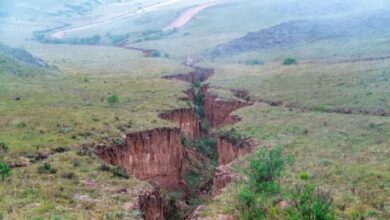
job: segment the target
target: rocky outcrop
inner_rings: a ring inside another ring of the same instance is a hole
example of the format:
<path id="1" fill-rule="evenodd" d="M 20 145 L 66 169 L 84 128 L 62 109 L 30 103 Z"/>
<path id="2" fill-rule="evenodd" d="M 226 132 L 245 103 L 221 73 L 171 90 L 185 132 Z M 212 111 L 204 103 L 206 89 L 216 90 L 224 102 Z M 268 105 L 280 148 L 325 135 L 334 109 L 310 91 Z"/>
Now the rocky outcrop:
<path id="1" fill-rule="evenodd" d="M 210 94 L 207 90 L 207 86 L 202 87 L 201 91 L 205 98 L 204 101 L 204 109 L 206 117 L 211 126 L 215 128 L 227 124 L 233 124 L 239 121 L 240 117 L 229 115 L 236 110 L 240 109 L 240 108 L 252 105 L 253 104 L 248 102 L 237 100 L 222 100 L 217 96 Z"/>
<path id="2" fill-rule="evenodd" d="M 227 136 L 220 136 L 217 140 L 218 161 L 219 165 L 224 165 L 228 164 L 232 162 L 236 159 L 250 153 L 252 153 L 258 144 L 254 141 L 250 139 L 238 140 L 232 140 Z"/>
<path id="3" fill-rule="evenodd" d="M 117 165 L 125 168 L 129 174 L 133 175 L 137 178 L 143 180 L 150 180 L 162 187 L 167 188 L 174 188 L 183 186 L 182 177 L 182 147 L 180 137 L 180 129 L 176 128 L 157 128 L 155 129 L 127 134 L 122 143 L 117 143 L 110 146 L 101 146 L 96 149 L 96 154 L 102 159 L 108 163 L 113 165 Z"/>
<path id="4" fill-rule="evenodd" d="M 219 194 L 223 188 L 224 188 L 229 184 L 234 181 L 238 179 L 238 176 L 234 174 L 230 167 L 228 166 L 223 165 L 218 167 L 217 166 L 213 180 L 212 195 L 215 196 Z"/>
<path id="5" fill-rule="evenodd" d="M 152 189 L 154 190 L 149 190 L 141 192 L 138 196 L 138 203 L 136 208 L 137 208 L 143 212 L 143 216 L 145 220 L 165 220 L 163 208 L 163 204 L 164 204 L 163 200 L 158 190 L 156 189 Z"/>
<path id="6" fill-rule="evenodd" d="M 174 122 L 178 124 L 181 130 L 181 131 L 187 138 L 194 139 L 201 137 L 202 133 L 201 122 L 194 109 L 177 109 L 172 111 L 166 112 L 160 114 L 160 118 Z"/>
<path id="7" fill-rule="evenodd" d="M 192 84 L 194 84 L 198 82 L 203 82 L 205 81 L 214 74 L 214 70 L 212 69 L 196 67 L 194 67 L 195 70 L 191 72 L 188 73 L 171 75 L 163 77 L 165 79 L 173 79 L 180 80 L 188 82 Z"/>

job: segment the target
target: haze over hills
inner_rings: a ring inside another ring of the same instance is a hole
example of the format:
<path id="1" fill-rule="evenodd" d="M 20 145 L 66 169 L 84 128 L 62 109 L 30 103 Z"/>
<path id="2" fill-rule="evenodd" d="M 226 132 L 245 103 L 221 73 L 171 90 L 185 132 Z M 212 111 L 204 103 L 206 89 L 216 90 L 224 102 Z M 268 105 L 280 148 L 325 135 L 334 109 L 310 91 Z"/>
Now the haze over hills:
<path id="1" fill-rule="evenodd" d="M 332 0 L 319 2 L 312 0 L 163 0 L 33 0 L 0 0 L 0 219 L 181 219 L 202 220 L 215 219 L 322 220 L 345 219 L 384 220 L 390 218 L 390 25 L 390 2 L 386 0 Z"/>

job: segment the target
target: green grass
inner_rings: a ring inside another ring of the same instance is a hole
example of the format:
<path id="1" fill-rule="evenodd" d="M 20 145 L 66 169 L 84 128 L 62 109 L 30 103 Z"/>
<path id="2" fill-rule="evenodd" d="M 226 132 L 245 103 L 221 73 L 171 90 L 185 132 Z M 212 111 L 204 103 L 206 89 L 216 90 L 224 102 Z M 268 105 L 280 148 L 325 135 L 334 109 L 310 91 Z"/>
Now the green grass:
<path id="1" fill-rule="evenodd" d="M 95 218 L 116 219 L 120 216 L 124 216 L 133 220 L 136 211 L 127 208 L 136 202 L 137 197 L 132 195 L 133 190 L 146 189 L 151 188 L 148 184 L 131 177 L 127 179 L 115 177 L 109 172 L 100 171 L 100 163 L 97 158 L 88 156 L 80 156 L 74 151 L 70 151 L 65 153 L 55 155 L 48 160 L 52 169 L 56 169 L 57 173 L 43 173 L 38 172 L 38 168 L 43 166 L 43 161 L 25 168 L 14 169 L 12 176 L 8 178 L 5 182 L 0 184 L 0 213 L 3 218 L 8 219 L 87 219 Z M 123 189 L 129 190 L 125 195 L 117 192 Z"/>
<path id="2" fill-rule="evenodd" d="M 0 184 L 0 217 L 7 219 L 113 219 L 123 218 L 133 219 L 140 215 L 139 211 L 130 209 L 136 200 L 135 191 L 149 188 L 149 184 L 137 180 L 131 176 L 127 179 L 113 176 L 124 176 L 123 171 L 114 168 L 112 173 L 100 170 L 101 161 L 94 156 L 82 156 L 76 153 L 79 146 L 85 143 L 98 142 L 105 138 L 121 137 L 124 133 L 162 126 L 174 126 L 169 122 L 158 118 L 158 112 L 189 106 L 186 102 L 179 101 L 178 97 L 184 97 L 185 83 L 160 79 L 161 76 L 187 70 L 181 66 L 167 59 L 148 59 L 143 57 L 141 53 L 115 48 L 100 48 L 54 45 L 43 48 L 34 47 L 38 53 L 47 59 L 52 64 L 57 66 L 61 71 L 56 74 L 47 74 L 39 70 L 27 76 L 17 76 L 4 67 L 0 73 L 0 142 L 8 147 L 1 150 L 1 162 L 12 163 L 39 152 L 47 152 L 64 145 L 71 151 L 55 155 L 46 160 L 31 164 L 27 168 L 12 169 L 12 175 Z M 129 190 L 125 195 L 116 192 L 123 189 Z M 20 70 L 28 72 L 23 66 L 15 66 Z M 80 52 L 78 56 L 74 56 L 74 49 Z M 59 49 L 63 50 L 61 54 L 54 53 Z M 14 98 L 20 96 L 20 101 Z"/>
<path id="3" fill-rule="evenodd" d="M 119 52 L 123 51 L 129 56 L 123 62 L 123 68 L 119 59 L 113 71 L 102 73 L 94 72 L 94 68 L 104 71 L 105 65 L 109 60 L 98 63 L 100 56 L 96 57 L 91 56 L 87 59 L 91 69 L 87 72 L 88 67 L 83 66 L 79 69 L 76 63 L 69 64 L 67 60 L 57 65 L 66 74 L 50 75 L 38 75 L 31 77 L 20 77 L 4 73 L 0 74 L 0 115 L 0 140 L 9 146 L 10 150 L 9 155 L 31 151 L 35 151 L 38 147 L 42 149 L 100 140 L 106 137 L 120 136 L 125 132 L 172 125 L 168 122 L 157 117 L 160 111 L 188 106 L 185 102 L 178 101 L 178 97 L 184 97 L 185 84 L 161 79 L 162 75 L 180 71 L 181 67 L 168 61 L 142 58 L 141 54 L 115 49 L 116 57 L 125 56 Z M 113 104 L 107 101 L 114 95 L 118 95 L 119 101 Z M 139 66 L 125 63 L 131 59 L 134 64 L 136 58 Z M 104 56 L 110 57 L 109 49 Z M 111 63 L 117 58 L 113 57 L 110 61 Z M 151 62 L 147 66 L 142 63 Z M 20 97 L 20 100 L 15 100 L 15 97 Z M 57 59 L 51 62 L 56 63 Z"/>
<path id="4" fill-rule="evenodd" d="M 329 13 L 324 9 L 321 13 L 290 1 L 278 5 L 273 1 L 239 1 L 233 0 L 206 10 L 198 15 L 185 27 L 170 35 L 131 45 L 154 49 L 170 54 L 170 59 L 160 58 L 144 58 L 141 53 L 122 49 L 99 46 L 42 45 L 29 40 L 33 32 L 57 25 L 62 21 L 76 24 L 80 18 L 87 22 L 92 18 L 126 12 L 128 8 L 119 6 L 98 8 L 85 16 L 57 17 L 56 22 L 46 14 L 34 11 L 33 16 L 40 14 L 42 19 L 30 20 L 27 14 L 20 20 L 1 19 L 3 30 L 0 39 L 15 46 L 21 46 L 59 68 L 62 72 L 50 74 L 15 64 L 12 60 L 4 59 L 8 65 L 0 65 L 0 143 L 5 143 L 9 149 L 1 158 L 2 162 L 12 162 L 37 151 L 45 151 L 61 146 L 68 146 L 72 151 L 51 157 L 47 160 L 57 172 L 52 174 L 39 174 L 38 169 L 45 161 L 33 164 L 26 168 L 14 169 L 4 184 L 0 183 L 0 216 L 7 219 L 77 219 L 133 217 L 137 214 L 128 211 L 125 206 L 134 202 L 134 196 L 118 194 L 114 191 L 125 188 L 134 191 L 148 186 L 134 179 L 114 178 L 112 173 L 99 170 L 100 161 L 93 157 L 83 157 L 75 153 L 76 146 L 84 143 L 98 142 L 105 138 L 122 136 L 126 132 L 173 125 L 156 117 L 160 111 L 189 106 L 176 98 L 185 96 L 186 83 L 162 80 L 160 76 L 189 70 L 179 64 L 189 55 L 201 53 L 217 45 L 245 35 L 292 19 L 329 18 Z M 216 67 L 216 74 L 207 82 L 214 86 L 210 91 L 227 99 L 234 98 L 228 88 L 247 89 L 255 100 L 281 101 L 298 107 L 290 109 L 259 104 L 237 111 L 244 121 L 234 126 L 240 134 L 258 139 L 265 145 L 284 144 L 287 153 L 295 156 L 295 162 L 282 180 L 282 186 L 290 186 L 299 179 L 301 173 L 307 172 L 316 184 L 332 191 L 335 201 L 338 217 L 345 219 L 355 219 L 373 217 L 380 219 L 389 219 L 390 181 L 389 165 L 390 127 L 389 118 L 363 115 L 329 114 L 325 111 L 334 108 L 350 108 L 374 110 L 390 110 L 389 60 L 362 62 L 336 63 L 345 60 L 386 56 L 390 53 L 387 35 L 355 39 L 336 39 L 319 41 L 290 48 L 272 49 L 226 57 L 203 65 Z M 157 12 L 142 14 L 104 26 L 69 34 L 68 37 L 88 37 L 97 34 L 127 34 L 130 29 L 129 40 L 138 40 L 141 32 L 156 31 L 168 24 L 179 12 L 193 4 L 187 1 Z M 237 193 L 243 184 L 239 182 L 228 187 L 222 194 L 211 201 L 204 215 L 238 214 L 234 207 Z M 360 13 L 350 0 L 348 6 L 331 14 L 332 17 L 343 17 Z M 64 8 L 46 0 L 40 0 L 34 8 L 45 6 L 44 10 L 51 12 Z M 199 163 L 200 169 L 186 175 L 190 185 L 195 186 L 202 167 Z M 237 173 L 243 173 L 247 166 L 248 158 L 241 158 L 234 167 Z M 299 60 L 299 65 L 282 66 L 285 57 L 293 57 Z M 142 2 L 141 8 L 156 1 L 137 1 L 129 9 L 134 10 Z M 264 61 L 265 65 L 244 65 L 254 59 Z M 86 182 L 96 182 L 90 187 Z M 305 112 L 304 108 L 315 110 Z"/>
<path id="5" fill-rule="evenodd" d="M 389 185 L 390 177 L 389 157 L 385 156 L 389 153 L 390 122 L 388 118 L 372 116 L 334 114 L 315 112 L 306 113 L 260 104 L 243 109 L 237 113 L 245 119 L 234 127 L 243 134 L 255 138 L 264 143 L 283 144 L 286 148 L 286 153 L 294 156 L 294 165 L 287 169 L 287 174 L 282 181 L 282 186 L 288 186 L 299 180 L 301 172 L 308 172 L 316 184 L 330 190 L 334 197 L 338 216 L 350 220 L 352 215 L 357 212 L 359 216 L 367 217 L 369 212 L 376 213 L 381 220 L 389 217 L 389 210 L 388 201 L 390 197 Z M 221 201 L 217 198 L 210 206 L 209 213 L 214 213 L 218 210 L 229 209 L 233 207 L 228 203 L 220 207 Z M 227 190 L 227 195 L 220 195 L 224 198 L 233 196 L 239 185 L 234 185 L 232 191 Z M 247 159 L 237 165 L 239 173 L 245 170 Z"/>
<path id="6" fill-rule="evenodd" d="M 228 88 L 234 88 L 247 89 L 256 100 L 277 101 L 282 101 L 288 104 L 302 108 L 346 108 L 361 109 L 373 111 L 381 109 L 386 110 L 390 109 L 390 100 L 387 95 L 390 91 L 389 82 L 390 73 L 388 69 L 390 65 L 390 61 L 372 61 L 370 62 L 363 62 L 336 64 L 318 64 L 306 63 L 295 66 L 284 66 L 280 64 L 270 63 L 263 66 L 257 67 L 241 65 L 228 65 L 224 63 L 208 64 L 217 68 L 217 74 L 208 81 L 217 86 Z"/>

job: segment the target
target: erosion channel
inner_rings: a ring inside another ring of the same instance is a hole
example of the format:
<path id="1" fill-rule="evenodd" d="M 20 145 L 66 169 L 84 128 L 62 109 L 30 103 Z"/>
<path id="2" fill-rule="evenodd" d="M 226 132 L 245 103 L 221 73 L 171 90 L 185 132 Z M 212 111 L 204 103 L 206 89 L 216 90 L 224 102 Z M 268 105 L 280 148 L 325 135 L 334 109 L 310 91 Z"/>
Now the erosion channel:
<path id="1" fill-rule="evenodd" d="M 159 128 L 127 134 L 123 141 L 98 146 L 95 153 L 107 163 L 125 168 L 130 175 L 142 180 L 148 181 L 156 188 L 150 192 L 145 192 L 139 196 L 139 208 L 143 212 L 145 220 L 176 219 L 200 219 L 191 215 L 196 208 L 204 203 L 206 199 L 216 195 L 228 184 L 235 179 L 230 170 L 229 164 L 237 158 L 253 151 L 257 143 L 247 138 L 242 138 L 226 133 L 216 133 L 217 128 L 229 124 L 233 124 L 241 120 L 236 116 L 231 116 L 232 111 L 252 104 L 243 100 L 223 100 L 209 92 L 209 85 L 203 83 L 214 74 L 214 69 L 192 67 L 194 71 L 187 73 L 163 77 L 168 80 L 181 80 L 190 83 L 190 88 L 186 91 L 187 97 L 181 99 L 192 103 L 192 108 L 179 109 L 161 113 L 160 118 L 171 121 L 178 126 L 173 128 L 169 127 Z"/>

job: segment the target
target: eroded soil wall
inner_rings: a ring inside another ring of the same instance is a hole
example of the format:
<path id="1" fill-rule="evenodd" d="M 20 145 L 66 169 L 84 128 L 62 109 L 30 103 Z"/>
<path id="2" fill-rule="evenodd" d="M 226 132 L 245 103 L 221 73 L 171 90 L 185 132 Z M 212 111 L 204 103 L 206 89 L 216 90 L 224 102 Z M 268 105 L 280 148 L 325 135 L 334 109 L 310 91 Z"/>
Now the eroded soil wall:
<path id="1" fill-rule="evenodd" d="M 204 96 L 204 107 L 205 115 L 207 119 L 211 126 L 215 128 L 227 124 L 233 124 L 241 120 L 236 116 L 231 116 L 231 113 L 241 108 L 252 105 L 253 104 L 248 102 L 237 100 L 222 100 L 217 96 L 213 95 L 208 92 L 207 85 L 200 90 Z"/>
<path id="2" fill-rule="evenodd" d="M 182 147 L 180 139 L 180 129 L 176 128 L 157 128 L 155 129 L 133 133 L 129 133 L 123 141 L 124 143 L 97 149 L 97 155 L 109 164 L 116 165 L 123 167 L 131 174 L 142 180 L 151 180 L 160 186 L 166 188 L 172 188 L 180 186 L 182 183 Z"/>
<path id="3" fill-rule="evenodd" d="M 238 158 L 253 152 L 257 144 L 253 141 L 249 139 L 247 140 L 240 140 L 234 141 L 224 136 L 220 136 L 217 140 L 218 162 L 219 165 L 224 165 L 228 164 L 232 162 Z"/>
<path id="4" fill-rule="evenodd" d="M 192 139 L 196 139 L 201 137 L 202 133 L 201 123 L 194 109 L 177 109 L 175 110 L 163 113 L 160 114 L 160 118 L 174 122 L 178 124 L 180 128 L 182 133 L 188 138 Z"/>

